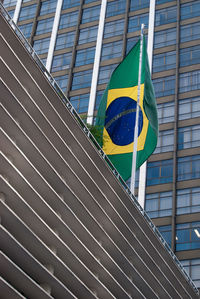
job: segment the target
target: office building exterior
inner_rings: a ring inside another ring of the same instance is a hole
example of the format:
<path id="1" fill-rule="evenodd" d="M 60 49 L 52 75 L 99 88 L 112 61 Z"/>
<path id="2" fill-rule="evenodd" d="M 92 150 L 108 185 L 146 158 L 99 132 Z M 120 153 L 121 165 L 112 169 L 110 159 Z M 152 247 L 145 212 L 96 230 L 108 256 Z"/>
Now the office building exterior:
<path id="1" fill-rule="evenodd" d="M 19 27 L 37 52 L 44 63 L 78 112 L 88 116 L 88 121 L 92 122 L 99 104 L 100 99 L 112 72 L 129 50 L 139 38 L 141 22 L 145 24 L 148 37 L 148 51 L 157 101 L 160 127 L 158 146 L 148 161 L 146 171 L 143 167 L 138 185 L 140 189 L 138 199 L 159 229 L 198 287 L 200 287 L 200 138 L 199 130 L 200 126 L 200 105 L 199 101 L 200 81 L 200 1 L 180 0 L 175 1 L 167 0 L 145 0 L 93 1 L 89 0 L 27 1 L 4 0 L 4 4 Z"/>

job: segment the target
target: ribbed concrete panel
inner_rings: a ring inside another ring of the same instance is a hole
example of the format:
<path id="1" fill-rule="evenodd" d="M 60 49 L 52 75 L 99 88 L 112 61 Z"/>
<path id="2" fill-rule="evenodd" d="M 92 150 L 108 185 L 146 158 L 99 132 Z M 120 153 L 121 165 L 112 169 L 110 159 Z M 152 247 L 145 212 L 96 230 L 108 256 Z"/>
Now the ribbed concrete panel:
<path id="1" fill-rule="evenodd" d="M 141 212 L 122 187 L 70 111 L 62 101 L 36 63 L 2 16 L 0 22 L 0 66 L 1 70 L 0 93 L 1 102 L 0 111 L 0 120 L 1 124 L 0 137 L 1 142 L 0 169 L 1 200 L 0 205 L 1 229 L 0 233 L 3 262 L 13 269 L 13 276 L 5 276 L 4 280 L 9 280 L 8 287 L 14 285 L 17 292 L 29 297 L 28 290 L 22 288 L 19 283 L 14 284 L 17 273 L 37 292 L 44 292 L 45 296 L 57 298 L 160 298 L 197 298 L 195 291 L 183 275 L 175 262 L 166 250 Z"/>

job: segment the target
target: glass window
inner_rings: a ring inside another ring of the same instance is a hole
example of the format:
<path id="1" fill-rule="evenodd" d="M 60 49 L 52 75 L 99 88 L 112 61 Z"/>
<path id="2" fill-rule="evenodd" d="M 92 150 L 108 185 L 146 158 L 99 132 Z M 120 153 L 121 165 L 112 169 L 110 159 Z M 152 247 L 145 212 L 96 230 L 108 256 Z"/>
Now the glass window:
<path id="1" fill-rule="evenodd" d="M 82 44 L 94 41 L 96 41 L 97 35 L 98 26 L 92 26 L 94 27 L 83 28 L 85 29 L 80 29 L 79 40 L 79 44 Z"/>
<path id="2" fill-rule="evenodd" d="M 200 45 L 196 45 L 198 46 L 189 47 L 189 48 L 180 49 L 180 66 L 183 67 L 188 65 L 197 64 L 200 62 Z"/>
<path id="3" fill-rule="evenodd" d="M 171 237 L 172 239 L 171 230 L 171 225 L 166 225 L 168 226 L 159 226 L 157 227 L 163 237 L 170 247 L 171 247 Z"/>
<path id="4" fill-rule="evenodd" d="M 35 50 L 37 54 L 43 54 L 47 52 L 48 52 L 50 40 L 50 37 L 46 38 L 37 40 L 34 41 L 33 47 Z"/>
<path id="5" fill-rule="evenodd" d="M 194 179 L 200 178 L 200 155 L 196 155 L 192 156 L 182 157 L 178 158 L 178 167 L 177 180 L 180 181 Z"/>
<path id="6" fill-rule="evenodd" d="M 79 6 L 80 4 L 80 0 L 63 0 L 62 10 L 70 8 L 75 6 Z"/>
<path id="7" fill-rule="evenodd" d="M 64 14 L 61 15 L 60 20 L 59 26 L 59 30 L 65 28 L 71 27 L 76 25 L 77 24 L 78 16 L 78 11 L 73 12 Z"/>
<path id="8" fill-rule="evenodd" d="M 200 101 L 200 97 L 193 97 L 195 98 L 191 98 L 180 100 L 179 101 L 179 120 L 188 119 L 198 117 L 200 117 L 200 107 L 199 103 Z"/>
<path id="9" fill-rule="evenodd" d="M 122 34 L 123 34 L 124 30 L 124 19 L 120 20 L 118 20 L 110 22 L 108 22 L 105 24 L 104 33 L 104 38 L 106 38 L 116 36 Z"/>
<path id="10" fill-rule="evenodd" d="M 111 64 L 113 65 L 104 66 L 100 67 L 99 75 L 98 80 L 98 84 L 105 84 L 105 83 L 107 84 L 109 80 L 114 69 L 116 68 L 117 64 Z"/>
<path id="11" fill-rule="evenodd" d="M 179 150 L 189 148 L 196 147 L 200 146 L 200 125 L 192 125 L 194 126 L 183 127 L 178 129 L 178 148 Z"/>
<path id="12" fill-rule="evenodd" d="M 173 29 L 168 29 L 156 32 L 155 31 L 154 38 L 154 48 L 166 47 L 167 46 L 172 45 L 176 43 L 176 28 L 171 28 Z"/>
<path id="13" fill-rule="evenodd" d="M 10 17 L 13 18 L 15 10 L 9 10 L 7 11 Z"/>
<path id="14" fill-rule="evenodd" d="M 33 18 L 36 12 L 36 10 L 37 4 L 33 4 L 33 5 L 26 6 L 21 8 L 19 16 L 19 20 L 18 21 L 26 20 L 29 19 Z"/>
<path id="15" fill-rule="evenodd" d="M 200 70 L 196 70 L 198 71 L 194 71 L 180 74 L 179 79 L 179 92 L 186 92 L 188 91 L 200 89 Z"/>
<path id="16" fill-rule="evenodd" d="M 88 70 L 86 71 L 78 72 L 73 74 L 72 88 L 70 89 L 74 90 L 82 88 L 90 87 L 91 83 L 92 75 L 92 70 Z"/>
<path id="17" fill-rule="evenodd" d="M 189 276 L 190 276 L 197 288 L 200 288 L 200 259 L 193 259 L 191 260 L 184 260 L 180 261 L 182 264 L 184 268 L 187 272 Z"/>
<path id="18" fill-rule="evenodd" d="M 106 13 L 106 17 L 114 16 L 116 15 L 125 13 L 126 7 L 126 1 L 122 0 L 116 0 L 112 2 L 108 2 L 107 7 Z"/>
<path id="19" fill-rule="evenodd" d="M 169 216 L 172 214 L 172 191 L 168 191 L 170 192 L 163 192 L 150 194 L 146 194 L 145 203 L 145 209 L 149 216 L 149 217 L 153 218 Z"/>
<path id="20" fill-rule="evenodd" d="M 170 51 L 172 52 L 167 52 L 160 54 L 154 55 L 153 58 L 153 72 L 158 72 L 168 70 L 176 67 L 176 52 L 174 51 Z"/>
<path id="21" fill-rule="evenodd" d="M 101 57 L 101 61 L 118 57 L 120 57 L 122 53 L 122 40 L 120 41 L 109 43 L 103 44 L 102 48 Z"/>
<path id="22" fill-rule="evenodd" d="M 169 102 L 165 103 L 157 104 L 158 118 L 159 124 L 167 123 L 169 122 L 173 122 L 174 120 L 174 102 Z"/>
<path id="23" fill-rule="evenodd" d="M 181 5 L 181 20 L 182 20 L 195 17 L 198 16 L 200 16 L 200 1 L 198 1 L 196 0 L 196 1 L 184 4 Z"/>
<path id="24" fill-rule="evenodd" d="M 76 55 L 76 57 L 75 66 L 79 66 L 89 64 L 94 62 L 95 51 L 95 47 L 91 47 L 93 48 L 88 48 L 81 50 L 77 50 Z"/>
<path id="25" fill-rule="evenodd" d="M 149 15 L 147 14 L 142 14 L 140 15 L 134 16 L 129 18 L 128 27 L 128 32 L 133 32 L 141 29 L 141 24 L 144 23 L 148 28 L 148 23 Z"/>
<path id="26" fill-rule="evenodd" d="M 56 11 L 57 1 L 58 0 L 53 0 L 49 1 L 46 1 L 41 3 L 40 14 L 40 15 L 44 15 L 55 12 Z"/>
<path id="27" fill-rule="evenodd" d="M 84 9 L 83 11 L 82 18 L 81 22 L 84 24 L 85 23 L 94 21 L 99 19 L 100 9 L 100 5 L 96 6 Z"/>
<path id="28" fill-rule="evenodd" d="M 164 131 L 159 131 L 159 136 L 156 149 L 155 148 L 154 154 L 160 153 L 164 152 L 173 151 L 174 139 L 174 131 L 172 130 L 168 130 Z"/>
<path id="29" fill-rule="evenodd" d="M 71 61 L 72 53 L 70 52 L 71 53 L 66 53 L 54 56 L 53 59 L 51 70 L 52 72 L 61 71 L 59 70 L 69 69 Z"/>
<path id="30" fill-rule="evenodd" d="M 79 114 L 80 113 L 86 113 L 88 110 L 89 96 L 88 92 L 87 94 L 83 94 L 71 97 L 70 96 L 70 100 L 73 106 Z"/>
<path id="31" fill-rule="evenodd" d="M 54 77 L 55 80 L 59 86 L 62 90 L 64 92 L 66 92 L 67 88 L 68 76 L 68 74 L 65 74 L 65 75 Z"/>
<path id="32" fill-rule="evenodd" d="M 58 50 L 66 48 L 71 47 L 73 46 L 74 42 L 75 33 L 73 32 L 67 32 L 63 34 L 59 34 L 57 37 L 56 41 L 55 50 Z"/>
<path id="33" fill-rule="evenodd" d="M 16 5 L 17 0 L 4 0 L 3 3 L 4 7 L 8 7 Z"/>
<path id="34" fill-rule="evenodd" d="M 131 0 L 130 7 L 130 11 L 133 11 L 148 7 L 149 7 L 150 0 Z"/>
<path id="35" fill-rule="evenodd" d="M 155 79 L 153 81 L 154 88 L 156 97 L 162 97 L 174 94 L 175 90 L 175 77 L 174 75 L 166 77 Z"/>
<path id="36" fill-rule="evenodd" d="M 19 26 L 19 27 L 22 32 L 27 39 L 30 37 L 32 30 L 32 25 L 34 24 L 30 23 L 26 23 L 28 24 L 20 25 Z"/>
<path id="37" fill-rule="evenodd" d="M 47 18 L 49 19 L 44 19 L 37 22 L 36 35 L 45 34 L 43 33 L 51 32 L 53 26 L 54 18 Z"/>
<path id="38" fill-rule="evenodd" d="M 159 184 L 163 183 L 167 183 L 172 182 L 173 176 L 173 160 L 171 159 L 169 160 L 165 160 L 153 162 L 149 162 L 148 164 L 147 171 L 147 186 Z"/>
<path id="39" fill-rule="evenodd" d="M 176 227 L 176 251 L 188 250 L 195 249 L 199 249 L 200 247 L 200 222 L 193 222 L 191 223 L 177 224 Z"/>
<path id="40" fill-rule="evenodd" d="M 176 213 L 177 215 L 184 214 L 188 214 L 193 213 L 200 212 L 200 187 L 192 187 L 194 188 L 189 188 L 185 189 L 177 190 L 177 206 Z"/>
<path id="41" fill-rule="evenodd" d="M 175 0 L 156 0 L 156 4 L 158 4 L 156 5 L 168 2 L 171 2 Z"/>
<path id="42" fill-rule="evenodd" d="M 194 23 L 187 25 L 182 25 L 180 28 L 180 42 L 187 42 L 193 40 L 200 39 L 200 22 L 196 22 L 198 23 Z"/>
<path id="43" fill-rule="evenodd" d="M 140 37 L 135 37 L 127 39 L 126 51 L 126 55 L 128 53 L 137 42 L 139 38 Z"/>
<path id="44" fill-rule="evenodd" d="M 155 21 L 155 25 L 158 26 L 166 24 L 173 22 L 176 22 L 177 16 L 177 10 L 176 6 L 172 6 L 174 7 L 170 7 L 159 10 L 156 10 Z"/>
<path id="45" fill-rule="evenodd" d="M 99 90 L 98 92 L 97 90 L 96 97 L 95 106 L 95 110 L 98 110 L 100 102 L 104 92 L 104 90 Z"/>

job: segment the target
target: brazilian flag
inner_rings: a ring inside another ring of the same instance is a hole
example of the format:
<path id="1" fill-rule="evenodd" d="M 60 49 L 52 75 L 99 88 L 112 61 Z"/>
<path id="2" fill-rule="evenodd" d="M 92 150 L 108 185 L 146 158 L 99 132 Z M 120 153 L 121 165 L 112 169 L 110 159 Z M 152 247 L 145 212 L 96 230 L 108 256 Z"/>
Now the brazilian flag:
<path id="1" fill-rule="evenodd" d="M 140 53 L 140 39 L 130 51 L 122 62 L 117 67 L 113 72 L 107 87 L 102 97 L 97 115 L 96 125 L 101 129 L 101 145 L 105 153 L 109 158 L 124 180 L 126 180 L 131 176 L 134 133 L 138 84 L 139 57 Z M 137 153 L 136 170 L 145 162 L 155 149 L 157 143 L 158 127 L 158 121 L 155 96 L 150 73 L 145 39 L 144 37 L 143 44 L 141 82 L 139 109 L 139 119 L 138 138 Z"/>

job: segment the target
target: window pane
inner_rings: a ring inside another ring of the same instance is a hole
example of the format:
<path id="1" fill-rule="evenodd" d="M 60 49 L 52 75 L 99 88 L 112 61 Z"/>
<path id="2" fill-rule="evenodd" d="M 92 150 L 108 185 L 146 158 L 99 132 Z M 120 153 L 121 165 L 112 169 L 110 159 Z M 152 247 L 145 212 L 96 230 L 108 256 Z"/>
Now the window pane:
<path id="1" fill-rule="evenodd" d="M 74 11 L 76 12 L 66 13 L 68 14 L 62 14 L 60 18 L 59 29 L 59 30 L 65 28 L 71 27 L 76 25 L 77 24 L 78 16 L 78 11 Z"/>
<path id="2" fill-rule="evenodd" d="M 155 21 L 155 25 L 157 26 L 173 22 L 176 22 L 177 16 L 177 11 L 176 6 L 172 6 L 174 7 L 171 7 L 159 10 L 156 11 Z"/>
<path id="3" fill-rule="evenodd" d="M 79 66 L 89 64 L 94 62 L 95 51 L 95 47 L 91 47 L 93 48 L 88 48 L 81 50 L 77 50 L 75 65 L 75 66 Z"/>
<path id="4" fill-rule="evenodd" d="M 84 9 L 83 12 L 82 16 L 82 20 L 81 20 L 83 24 L 85 23 L 94 21 L 99 19 L 100 9 L 100 5 L 99 5 L 97 6 L 96 6 Z"/>
<path id="5" fill-rule="evenodd" d="M 167 46 L 172 45 L 176 43 L 176 28 L 171 28 L 173 29 L 169 29 L 161 31 L 155 32 L 154 37 L 154 48 L 166 47 Z"/>
<path id="6" fill-rule="evenodd" d="M 74 43 L 74 36 L 75 36 L 74 32 L 67 32 L 63 34 L 59 34 L 57 37 L 56 41 L 55 50 L 63 49 L 68 47 L 72 47 Z"/>
<path id="7" fill-rule="evenodd" d="M 33 4 L 33 5 L 26 6 L 21 8 L 19 16 L 19 21 L 30 19 L 34 18 L 34 16 L 36 12 L 36 10 L 37 4 Z"/>
<path id="8" fill-rule="evenodd" d="M 118 35 L 123 34 L 124 30 L 124 19 L 115 21 L 109 22 L 108 21 L 105 25 L 104 34 L 104 38 L 106 38 Z"/>

